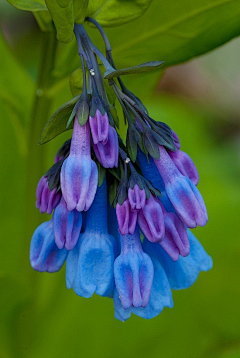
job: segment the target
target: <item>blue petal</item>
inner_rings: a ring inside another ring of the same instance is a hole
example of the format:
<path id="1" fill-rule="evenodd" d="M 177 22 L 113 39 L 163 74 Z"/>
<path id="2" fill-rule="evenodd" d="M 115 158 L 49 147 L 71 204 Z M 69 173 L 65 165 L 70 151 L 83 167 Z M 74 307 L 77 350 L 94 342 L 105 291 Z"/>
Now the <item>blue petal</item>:
<path id="1" fill-rule="evenodd" d="M 170 285 L 172 289 L 184 289 L 190 287 L 197 279 L 200 271 L 209 271 L 212 267 L 212 260 L 210 256 L 205 251 L 202 246 L 192 233 L 188 229 L 188 236 L 190 243 L 190 254 L 186 257 L 180 257 L 178 261 L 174 262 L 162 248 L 159 244 L 153 244 L 145 240 L 143 246 L 145 251 L 152 256 L 156 257 L 161 263 L 167 275 Z"/>
<path id="2" fill-rule="evenodd" d="M 115 239 L 110 235 L 90 232 L 86 232 L 80 236 L 79 241 L 76 247 L 70 253 L 67 262 L 67 286 L 68 288 L 72 287 L 76 293 L 80 296 L 88 298 L 92 296 L 95 293 L 102 296 L 111 296 L 114 282 L 113 273 L 113 269 L 115 245 Z"/>
<path id="3" fill-rule="evenodd" d="M 173 303 L 171 289 L 169 284 L 168 279 L 160 263 L 156 258 L 152 258 L 154 269 L 154 275 L 152 288 L 148 305 L 144 307 L 135 308 L 137 307 L 131 307 L 127 310 L 123 309 L 117 290 L 115 290 L 114 294 L 114 298 L 115 318 L 121 321 L 124 321 L 131 317 L 131 313 L 132 313 L 146 319 L 150 319 L 155 317 L 161 313 L 164 307 L 173 307 Z"/>
<path id="4" fill-rule="evenodd" d="M 149 301 L 149 297 L 152 285 L 153 275 L 153 265 L 151 260 L 149 256 L 143 252 L 138 252 L 130 251 L 127 253 L 123 253 L 115 260 L 114 267 L 114 274 L 116 286 L 120 296 L 122 304 L 125 309 L 132 305 L 136 307 L 144 306 L 145 307 Z"/>
<path id="5" fill-rule="evenodd" d="M 66 259 L 68 251 L 64 249 L 58 249 L 55 243 L 52 221 L 42 223 L 34 232 L 31 242 L 30 251 L 30 262 L 32 267 L 36 270 L 42 272 L 46 271 L 49 272 L 54 272 L 59 271 Z"/>

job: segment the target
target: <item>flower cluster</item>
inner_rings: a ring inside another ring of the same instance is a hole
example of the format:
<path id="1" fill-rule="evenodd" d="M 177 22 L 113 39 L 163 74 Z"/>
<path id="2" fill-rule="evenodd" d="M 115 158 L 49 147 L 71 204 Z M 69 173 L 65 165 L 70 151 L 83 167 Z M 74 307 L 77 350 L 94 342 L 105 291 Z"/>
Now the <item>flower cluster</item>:
<path id="1" fill-rule="evenodd" d="M 171 290 L 187 288 L 195 282 L 200 271 L 208 271 L 212 265 L 212 260 L 189 229 L 198 226 L 204 226 L 207 222 L 207 212 L 202 196 L 197 188 L 198 180 L 198 172 L 191 158 L 181 150 L 178 136 L 164 123 L 156 121 L 150 118 L 142 102 L 126 88 L 118 76 L 119 87 L 111 76 L 108 84 L 123 108 L 123 113 L 128 125 L 126 144 L 119 136 L 117 129 L 119 124 L 115 111 L 115 107 L 108 94 L 96 58 L 97 54 L 106 68 L 107 78 L 116 71 L 107 42 L 107 54 L 106 59 L 93 44 L 82 26 L 78 24 L 75 28 L 83 70 L 83 92 L 78 100 L 68 121 L 67 126 L 73 122 L 72 138 L 65 143 L 56 154 L 55 163 L 40 180 L 37 189 L 37 207 L 41 213 L 53 214 L 50 220 L 40 225 L 33 234 L 30 251 L 30 263 L 35 270 L 53 272 L 58 271 L 66 260 L 66 286 L 74 290 L 77 295 L 88 298 L 95 294 L 113 298 L 116 318 L 124 322 L 133 313 L 144 318 L 156 317 L 165 307 L 172 307 L 173 303 Z M 85 62 L 89 71 L 88 86 L 86 84 Z M 99 27 L 95 20 L 88 19 Z"/>

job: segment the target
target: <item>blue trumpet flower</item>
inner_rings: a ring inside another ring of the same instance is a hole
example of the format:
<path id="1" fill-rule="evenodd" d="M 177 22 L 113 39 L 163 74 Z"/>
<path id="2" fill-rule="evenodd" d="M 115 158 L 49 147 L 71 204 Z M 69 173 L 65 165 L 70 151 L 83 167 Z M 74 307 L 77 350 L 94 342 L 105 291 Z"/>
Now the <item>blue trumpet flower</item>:
<path id="1" fill-rule="evenodd" d="M 67 286 L 69 288 L 73 288 L 77 295 L 88 298 L 92 296 L 94 292 L 102 296 L 111 296 L 112 294 L 114 282 L 113 271 L 113 265 L 117 248 L 115 238 L 108 233 L 107 224 L 107 207 L 106 184 L 105 179 L 102 186 L 98 188 L 95 198 L 92 205 L 86 214 L 85 231 L 80 235 L 78 243 L 75 247 L 69 254 L 67 262 L 66 276 Z"/>
<path id="2" fill-rule="evenodd" d="M 32 267 L 36 270 L 42 272 L 46 271 L 49 272 L 55 272 L 59 270 L 63 265 L 67 257 L 68 251 L 65 249 L 60 249 L 56 246 L 55 241 L 53 229 L 53 224 L 52 220 L 43 223 L 36 229 L 34 233 L 31 241 L 30 250 L 30 262 Z"/>

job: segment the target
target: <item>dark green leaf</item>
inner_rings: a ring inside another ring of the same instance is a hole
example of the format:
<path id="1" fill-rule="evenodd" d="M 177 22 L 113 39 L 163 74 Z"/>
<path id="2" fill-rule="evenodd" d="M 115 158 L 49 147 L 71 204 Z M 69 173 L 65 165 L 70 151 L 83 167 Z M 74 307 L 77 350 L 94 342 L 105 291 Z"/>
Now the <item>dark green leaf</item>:
<path id="1" fill-rule="evenodd" d="M 109 200 L 111 205 L 114 206 L 114 203 L 116 198 L 118 185 L 118 181 L 117 180 L 113 180 L 112 184 L 109 187 Z"/>
<path id="2" fill-rule="evenodd" d="M 127 191 L 128 187 L 128 180 L 122 180 L 119 185 L 117 191 L 117 196 L 115 202 L 115 203 L 119 203 L 117 204 L 122 205 L 125 200 L 126 200 L 128 193 Z"/>
<path id="3" fill-rule="evenodd" d="M 89 105 L 87 101 L 83 99 L 79 104 L 79 105 L 77 109 L 76 116 L 77 114 L 78 121 L 81 126 L 85 125 L 89 117 Z"/>
<path id="4" fill-rule="evenodd" d="M 115 126 L 119 129 L 119 118 L 117 114 L 116 108 L 112 105 L 110 103 L 109 107 L 110 109 L 110 113 L 114 122 Z"/>
<path id="5" fill-rule="evenodd" d="M 164 63 L 164 61 L 150 61 L 152 62 L 147 62 L 139 65 L 127 68 L 111 71 L 110 70 L 105 72 L 104 77 L 104 78 L 109 79 L 120 76 L 130 74 L 134 74 L 146 72 L 150 72 L 161 67 Z"/>
<path id="6" fill-rule="evenodd" d="M 75 105 L 79 99 L 79 96 L 77 96 L 72 99 L 59 108 L 52 116 L 46 124 L 42 132 L 40 137 L 39 144 L 43 144 L 48 142 L 60 134 L 67 130 L 72 128 L 72 124 L 69 128 L 66 128 L 67 123 L 70 117 Z"/>
<path id="7" fill-rule="evenodd" d="M 120 175 L 117 169 L 115 168 L 108 168 L 108 172 L 110 172 L 119 182 L 120 180 Z"/>
<path id="8" fill-rule="evenodd" d="M 103 183 L 106 173 L 106 170 L 97 160 L 96 164 L 97 162 L 98 172 L 98 187 L 100 187 Z"/>
<path id="9" fill-rule="evenodd" d="M 155 159 L 159 159 L 159 145 L 155 137 L 154 133 L 150 130 L 144 130 L 143 135 L 143 141 L 144 147 L 149 154 Z"/>
<path id="10" fill-rule="evenodd" d="M 64 158 L 56 163 L 49 169 L 45 175 L 47 177 L 49 189 L 52 191 L 55 188 L 60 186 L 60 174 L 63 162 L 64 162 Z"/>
<path id="11" fill-rule="evenodd" d="M 56 156 L 61 157 L 65 157 L 69 154 L 71 142 L 71 139 L 70 139 L 66 141 L 57 152 L 56 155 Z"/>
<path id="12" fill-rule="evenodd" d="M 126 142 L 127 150 L 131 160 L 134 162 L 136 161 L 137 153 L 137 143 L 135 139 L 135 137 L 133 131 L 129 128 L 128 127 Z"/>

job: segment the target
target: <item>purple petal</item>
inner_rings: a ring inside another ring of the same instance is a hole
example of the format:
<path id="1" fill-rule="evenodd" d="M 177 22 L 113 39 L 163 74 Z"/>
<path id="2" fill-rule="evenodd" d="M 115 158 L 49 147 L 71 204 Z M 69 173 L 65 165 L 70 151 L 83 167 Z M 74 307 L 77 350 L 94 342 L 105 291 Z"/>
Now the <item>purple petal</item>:
<path id="1" fill-rule="evenodd" d="M 165 230 L 164 227 L 164 220 L 161 205 L 159 201 L 153 198 L 152 194 L 148 200 L 147 199 L 144 208 L 139 211 L 138 216 L 138 223 L 142 231 L 148 240 L 152 242 L 159 242 L 163 239 Z"/>
<path id="2" fill-rule="evenodd" d="M 182 175 L 178 170 L 166 151 L 163 146 L 159 146 L 160 154 L 160 160 L 154 160 L 155 163 L 165 184 L 165 189 L 169 199 L 180 217 L 187 226 L 187 227 L 192 228 L 196 227 L 197 225 L 204 226 L 208 220 L 206 208 L 202 197 L 200 193 L 196 187 L 188 177 Z"/>
<path id="3" fill-rule="evenodd" d="M 61 171 L 61 187 L 63 196 L 67 204 L 67 207 L 69 211 L 76 209 L 80 212 L 84 210 L 87 210 L 92 203 L 97 189 L 98 179 L 98 173 L 96 163 L 86 156 L 80 158 L 74 155 L 70 155 L 64 162 Z"/>
<path id="4" fill-rule="evenodd" d="M 69 211 L 67 209 L 66 203 L 63 197 L 60 203 L 55 210 L 53 218 L 53 224 L 55 240 L 57 247 L 61 250 L 64 246 L 68 250 L 72 250 L 76 244 L 78 240 L 80 234 L 82 223 L 82 214 L 76 211 L 77 210 Z"/>
<path id="5" fill-rule="evenodd" d="M 118 149 L 119 151 L 118 143 L 118 139 L 116 131 L 113 127 L 109 127 L 109 134 L 107 142 L 105 143 L 100 142 L 96 144 L 93 144 L 93 148 L 97 158 L 104 168 L 113 168 L 114 166 L 118 167 Z"/>
<path id="6" fill-rule="evenodd" d="M 128 199 L 121 205 L 120 206 L 117 202 L 116 208 L 116 212 L 119 229 L 119 230 L 122 235 L 133 234 L 135 230 L 137 219 L 137 212 L 131 210 Z"/>
<path id="7" fill-rule="evenodd" d="M 140 239 L 138 230 L 137 229 L 133 235 L 129 235 L 121 236 L 121 253 L 114 262 L 114 272 L 115 282 L 123 308 L 127 309 L 132 306 L 137 307 L 146 307 L 148 303 L 153 281 L 153 265 L 149 256 L 142 251 Z"/>
<path id="8" fill-rule="evenodd" d="M 169 151 L 169 155 L 176 166 L 182 175 L 186 176 L 196 185 L 197 185 L 199 181 L 199 177 L 197 169 L 194 163 L 188 154 L 179 150 L 178 150 L 174 152 Z"/>
<path id="9" fill-rule="evenodd" d="M 180 255 L 184 257 L 188 255 L 190 250 L 190 246 L 186 229 L 183 223 L 179 217 L 174 213 L 165 212 L 164 215 L 165 231 L 165 235 L 163 241 L 159 243 L 164 249 L 172 259 L 173 261 L 177 261 Z"/>
<path id="10" fill-rule="evenodd" d="M 132 190 L 129 186 L 128 193 L 128 199 L 132 210 L 139 210 L 143 208 L 145 204 L 146 200 L 146 194 L 144 189 L 140 189 L 138 185 L 136 184 L 135 184 L 133 189 Z"/>
<path id="11" fill-rule="evenodd" d="M 96 144 L 100 142 L 104 142 L 103 143 L 107 141 L 109 133 L 109 122 L 108 117 L 106 112 L 103 116 L 101 113 L 98 108 L 94 117 L 89 116 L 89 122 L 91 130 L 92 135 L 93 143 Z"/>
<path id="12" fill-rule="evenodd" d="M 48 215 L 50 215 L 59 202 L 61 197 L 61 191 L 57 192 L 57 189 L 55 188 L 51 191 L 49 188 L 47 178 L 43 176 L 40 180 L 37 187 L 36 195 L 37 197 L 36 206 L 39 210 L 42 213 L 47 212 Z"/>

